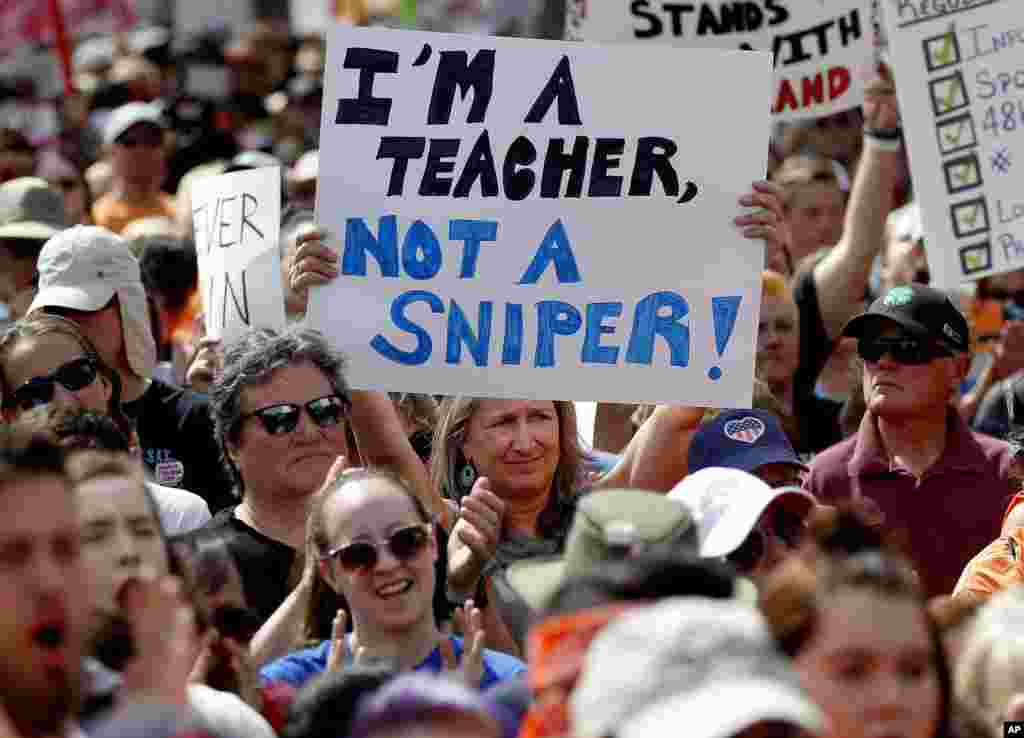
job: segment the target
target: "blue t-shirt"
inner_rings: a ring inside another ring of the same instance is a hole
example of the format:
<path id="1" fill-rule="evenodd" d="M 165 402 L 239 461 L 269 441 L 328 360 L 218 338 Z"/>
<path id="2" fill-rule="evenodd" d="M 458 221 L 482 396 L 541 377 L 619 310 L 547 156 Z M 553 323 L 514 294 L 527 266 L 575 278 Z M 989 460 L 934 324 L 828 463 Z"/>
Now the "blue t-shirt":
<path id="1" fill-rule="evenodd" d="M 318 646 L 298 651 L 271 662 L 260 670 L 260 677 L 263 682 L 284 682 L 298 689 L 317 675 L 325 671 L 330 651 L 330 640 L 325 640 Z M 507 654 L 485 649 L 483 656 L 483 672 L 480 688 L 485 689 L 526 671 L 526 665 L 518 659 Z M 439 673 L 442 667 L 442 659 L 439 647 L 435 648 L 427 658 L 415 667 L 416 671 L 422 670 Z M 456 636 L 449 636 L 456 658 L 461 660 L 463 649 L 463 640 Z"/>

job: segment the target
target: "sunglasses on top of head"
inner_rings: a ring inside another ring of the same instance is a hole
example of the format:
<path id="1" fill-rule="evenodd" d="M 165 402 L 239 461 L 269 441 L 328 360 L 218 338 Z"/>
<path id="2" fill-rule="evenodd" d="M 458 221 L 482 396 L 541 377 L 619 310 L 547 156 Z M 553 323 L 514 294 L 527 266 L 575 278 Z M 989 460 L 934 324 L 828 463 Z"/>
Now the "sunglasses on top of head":
<path id="1" fill-rule="evenodd" d="M 61 365 L 52 373 L 30 379 L 15 390 L 7 405 L 22 410 L 28 410 L 48 404 L 54 399 L 55 384 L 59 384 L 69 391 L 74 392 L 84 389 L 95 381 L 98 372 L 96 362 L 91 357 L 81 357 Z"/>
<path id="2" fill-rule="evenodd" d="M 923 341 L 912 338 L 863 338 L 858 339 L 858 355 L 864 360 L 870 362 L 877 362 L 887 353 L 895 362 L 906 365 L 922 365 L 927 364 L 936 359 L 948 357 L 952 355 L 949 351 Z"/>
<path id="3" fill-rule="evenodd" d="M 344 571 L 351 573 L 372 571 L 380 560 L 379 545 L 364 541 L 357 541 L 337 548 L 321 555 L 320 560 L 336 559 Z M 416 557 L 426 546 L 429 539 L 430 525 L 425 523 L 401 528 L 392 533 L 385 544 L 394 558 L 401 562 L 406 562 Z"/>
<path id="4" fill-rule="evenodd" d="M 770 535 L 790 549 L 794 549 L 800 545 L 806 532 L 806 523 L 805 518 L 787 509 L 779 508 L 771 515 L 769 524 L 760 523 L 749 533 L 743 543 L 726 557 L 739 573 L 745 574 L 755 570 L 766 554 L 768 545 L 767 539 Z"/>
<path id="5" fill-rule="evenodd" d="M 243 415 L 240 419 L 257 418 L 269 435 L 281 435 L 293 432 L 297 426 L 303 408 L 318 428 L 328 428 L 337 426 L 348 414 L 349 404 L 346 398 L 336 394 L 330 394 L 310 401 L 302 405 L 291 403 L 274 404 Z"/>

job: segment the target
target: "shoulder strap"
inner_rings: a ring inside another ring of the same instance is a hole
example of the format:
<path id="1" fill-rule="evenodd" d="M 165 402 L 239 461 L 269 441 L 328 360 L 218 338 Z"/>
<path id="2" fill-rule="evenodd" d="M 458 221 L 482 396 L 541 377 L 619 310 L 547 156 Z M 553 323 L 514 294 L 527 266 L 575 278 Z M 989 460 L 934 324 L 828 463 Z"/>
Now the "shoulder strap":
<path id="1" fill-rule="evenodd" d="M 1016 401 L 1015 382 L 1009 379 L 1003 381 L 1003 391 L 1007 414 L 1008 428 L 1012 428 L 1015 424 L 1015 413 Z"/>

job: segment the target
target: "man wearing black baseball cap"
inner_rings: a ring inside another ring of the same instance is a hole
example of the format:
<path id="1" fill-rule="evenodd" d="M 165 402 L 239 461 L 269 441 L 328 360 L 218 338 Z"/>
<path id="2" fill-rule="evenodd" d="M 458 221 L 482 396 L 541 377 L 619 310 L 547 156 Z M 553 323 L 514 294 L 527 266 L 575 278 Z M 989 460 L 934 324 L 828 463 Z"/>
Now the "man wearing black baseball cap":
<path id="1" fill-rule="evenodd" d="M 863 363 L 863 391 L 867 410 L 856 435 L 822 452 L 812 464 L 805 486 L 822 504 L 852 498 L 868 498 L 877 508 L 879 522 L 888 531 L 898 531 L 907 541 L 921 580 L 929 595 L 950 594 L 965 563 L 991 540 L 1010 492 L 1008 473 L 1011 461 L 1007 443 L 971 432 L 952 404 L 969 364 L 969 329 L 966 319 L 944 292 L 923 285 L 913 284 L 893 288 L 845 326 L 842 334 L 858 339 L 858 353 Z"/>

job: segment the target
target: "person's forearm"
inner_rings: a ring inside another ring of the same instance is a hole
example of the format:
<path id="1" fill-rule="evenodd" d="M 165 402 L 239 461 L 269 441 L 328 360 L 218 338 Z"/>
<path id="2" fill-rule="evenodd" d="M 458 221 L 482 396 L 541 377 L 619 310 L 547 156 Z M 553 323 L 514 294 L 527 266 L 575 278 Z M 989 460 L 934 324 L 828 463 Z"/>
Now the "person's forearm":
<path id="1" fill-rule="evenodd" d="M 249 657 L 253 668 L 257 669 L 270 662 L 286 655 L 294 649 L 300 640 L 312 594 L 312 582 L 304 578 L 292 591 L 285 600 L 257 632 L 249 644 Z"/>
<path id="2" fill-rule="evenodd" d="M 666 492 L 686 475 L 688 463 L 688 450 L 691 438 L 705 412 L 704 408 L 680 406 L 660 405 L 639 429 L 625 450 L 619 463 L 594 485 L 598 488 L 633 488 Z"/>
<path id="3" fill-rule="evenodd" d="M 633 404 L 603 403 L 598 403 L 594 431 L 593 448 L 612 453 L 619 453 L 627 446 L 633 435 L 633 430 L 631 418 L 638 405 Z"/>
<path id="4" fill-rule="evenodd" d="M 839 242 L 814 269 L 814 276 L 819 305 L 828 335 L 833 339 L 838 336 L 847 320 L 860 311 L 873 262 L 884 242 L 886 220 L 892 205 L 900 162 L 900 153 L 888 151 L 866 142 L 855 176 L 845 216 L 843 234 Z"/>
<path id="5" fill-rule="evenodd" d="M 485 637 L 485 646 L 490 649 L 511 655 L 517 658 L 525 659 L 524 649 L 517 642 L 501 616 L 500 610 L 494 603 L 498 600 L 489 582 L 484 586 L 488 587 L 487 594 L 490 605 L 483 609 Z"/>
<path id="6" fill-rule="evenodd" d="M 458 601 L 463 601 L 475 594 L 483 568 L 483 563 L 475 556 L 470 548 L 453 536 L 449 544 L 448 561 L 447 592 L 449 598 Z"/>
<path id="7" fill-rule="evenodd" d="M 350 393 L 352 404 L 351 416 L 352 426 L 365 462 L 370 465 L 388 467 L 396 471 L 413 486 L 415 492 L 427 508 L 436 515 L 447 530 L 451 528 L 449 511 L 438 491 L 433 489 L 425 466 L 408 440 L 393 404 L 387 393 L 357 390 Z"/>

